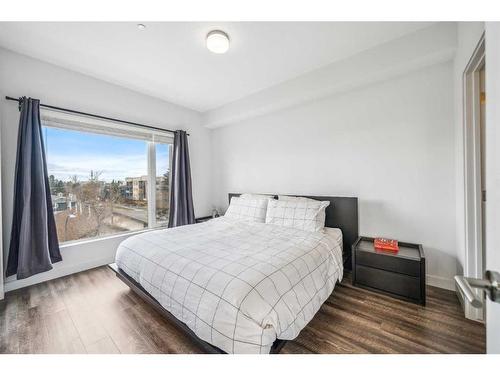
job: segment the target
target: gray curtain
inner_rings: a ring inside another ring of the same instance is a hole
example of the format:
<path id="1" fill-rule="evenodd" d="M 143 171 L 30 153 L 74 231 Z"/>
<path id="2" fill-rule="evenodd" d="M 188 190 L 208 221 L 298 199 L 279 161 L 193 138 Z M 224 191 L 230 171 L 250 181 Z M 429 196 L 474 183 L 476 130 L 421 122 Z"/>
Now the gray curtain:
<path id="1" fill-rule="evenodd" d="M 20 116 L 16 168 L 14 186 L 14 206 L 10 245 L 6 272 L 7 276 L 16 274 L 18 279 L 23 279 L 42 272 L 52 269 L 52 263 L 62 260 L 59 248 L 49 186 L 45 153 L 43 142 L 39 108 L 39 100 L 23 97 L 20 102 Z"/>
<path id="2" fill-rule="evenodd" d="M 170 198 L 169 227 L 173 227 L 195 223 L 192 195 L 191 175 L 187 135 L 185 131 L 175 131 L 173 155 L 171 191 Z"/>

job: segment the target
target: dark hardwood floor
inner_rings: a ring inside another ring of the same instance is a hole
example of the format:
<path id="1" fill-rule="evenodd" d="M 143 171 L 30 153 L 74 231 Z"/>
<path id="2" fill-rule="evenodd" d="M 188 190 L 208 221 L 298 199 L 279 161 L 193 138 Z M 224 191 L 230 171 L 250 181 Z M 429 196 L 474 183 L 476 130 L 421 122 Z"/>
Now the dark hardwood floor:
<path id="1" fill-rule="evenodd" d="M 4 301 L 0 301 L 0 353 L 199 353 L 199 349 L 190 342 L 183 334 L 170 324 L 132 292 L 105 266 L 9 293 Z M 485 353 L 485 325 L 467 320 L 463 317 L 458 300 L 453 292 L 431 287 L 427 289 L 427 306 L 423 307 L 351 286 L 348 275 L 325 303 L 314 318 L 295 340 L 287 343 L 281 353 Z"/>

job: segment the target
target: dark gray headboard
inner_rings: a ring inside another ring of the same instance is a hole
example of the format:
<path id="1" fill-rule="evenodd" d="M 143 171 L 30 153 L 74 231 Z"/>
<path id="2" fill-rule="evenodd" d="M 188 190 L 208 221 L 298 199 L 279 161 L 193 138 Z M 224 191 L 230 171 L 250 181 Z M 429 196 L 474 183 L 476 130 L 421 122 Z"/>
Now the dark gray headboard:
<path id="1" fill-rule="evenodd" d="M 343 238 L 343 247 L 344 267 L 351 270 L 351 251 L 352 245 L 358 237 L 358 198 L 354 197 L 340 197 L 318 196 L 307 196 L 299 195 L 302 197 L 324 201 L 330 201 L 330 205 L 326 209 L 326 216 L 325 227 L 338 228 L 342 230 Z M 239 196 L 239 193 L 228 193 L 229 202 L 233 196 Z M 278 198 L 275 194 L 274 199 Z"/>

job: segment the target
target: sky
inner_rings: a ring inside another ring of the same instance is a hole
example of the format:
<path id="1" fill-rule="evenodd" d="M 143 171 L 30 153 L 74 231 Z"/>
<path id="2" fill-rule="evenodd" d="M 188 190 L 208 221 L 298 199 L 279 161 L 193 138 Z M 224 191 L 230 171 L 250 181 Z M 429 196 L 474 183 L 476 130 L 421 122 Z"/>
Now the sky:
<path id="1" fill-rule="evenodd" d="M 46 151 L 48 173 L 58 179 L 66 181 L 76 174 L 81 181 L 88 180 L 91 170 L 102 171 L 100 179 L 106 181 L 119 180 L 124 181 L 126 177 L 135 177 L 147 175 L 147 142 L 144 141 L 90 133 L 59 129 L 48 127 L 43 127 L 44 142 Z M 156 144 L 157 176 L 165 173 L 169 169 L 168 144 Z"/>

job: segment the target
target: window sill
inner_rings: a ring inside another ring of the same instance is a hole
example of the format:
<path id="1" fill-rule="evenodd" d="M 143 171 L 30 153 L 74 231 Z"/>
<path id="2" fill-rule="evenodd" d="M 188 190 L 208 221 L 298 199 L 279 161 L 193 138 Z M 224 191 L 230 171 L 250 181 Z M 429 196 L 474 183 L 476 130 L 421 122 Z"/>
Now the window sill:
<path id="1" fill-rule="evenodd" d="M 70 241 L 60 244 L 60 248 L 61 250 L 72 247 L 82 245 L 103 241 L 122 238 L 129 237 L 135 235 L 158 230 L 167 229 L 166 225 L 161 227 L 150 228 L 134 231 L 130 231 L 112 235 L 95 238 L 91 238 L 79 240 Z"/>

